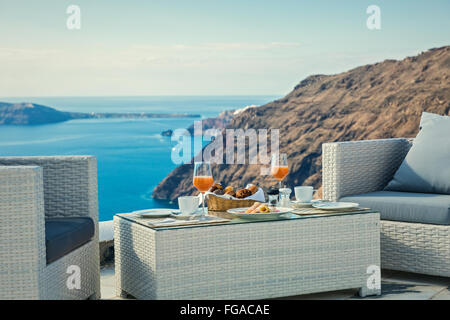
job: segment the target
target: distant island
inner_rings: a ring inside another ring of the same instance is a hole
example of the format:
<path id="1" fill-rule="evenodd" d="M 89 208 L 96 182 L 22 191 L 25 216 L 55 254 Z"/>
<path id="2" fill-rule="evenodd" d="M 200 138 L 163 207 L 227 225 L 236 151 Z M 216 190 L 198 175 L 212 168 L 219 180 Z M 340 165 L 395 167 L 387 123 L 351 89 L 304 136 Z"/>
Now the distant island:
<path id="1" fill-rule="evenodd" d="M 202 116 L 198 114 L 172 113 L 95 113 L 63 112 L 50 107 L 32 103 L 14 103 L 0 102 L 0 125 L 37 125 L 55 123 L 78 119 L 110 119 L 114 118 L 125 119 L 137 119 L 160 118 L 199 118 Z"/>

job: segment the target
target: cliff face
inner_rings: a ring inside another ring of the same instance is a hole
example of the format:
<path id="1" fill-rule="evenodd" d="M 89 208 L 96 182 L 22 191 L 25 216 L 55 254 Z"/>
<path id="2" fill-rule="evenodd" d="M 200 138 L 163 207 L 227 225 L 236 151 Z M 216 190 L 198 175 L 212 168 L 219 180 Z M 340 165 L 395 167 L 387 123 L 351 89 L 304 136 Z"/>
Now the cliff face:
<path id="1" fill-rule="evenodd" d="M 202 130 L 203 132 L 209 129 L 218 129 L 220 130 L 226 128 L 231 121 L 235 112 L 235 110 L 229 110 L 221 113 L 216 117 L 214 118 L 209 118 L 201 120 L 202 122 Z M 191 135 L 194 135 L 194 125 L 191 125 L 187 130 L 189 131 Z"/>
<path id="2" fill-rule="evenodd" d="M 326 142 L 401 137 L 414 137 L 417 133 L 418 125 L 422 111 L 446 115 L 450 114 L 450 45 L 437 49 L 433 49 L 414 57 L 408 57 L 401 61 L 389 60 L 379 63 L 359 67 L 346 72 L 334 75 L 319 75 L 311 76 L 302 81 L 285 97 L 257 108 L 250 108 L 234 116 L 227 128 L 280 129 L 280 150 L 288 154 L 290 172 L 286 180 L 287 185 L 291 187 L 302 184 L 320 187 L 321 181 L 321 145 Z M 267 187 L 276 184 L 274 178 L 260 175 L 260 165 L 213 165 L 213 175 L 216 182 L 238 186 L 251 182 Z M 192 185 L 193 165 L 181 165 L 175 169 L 153 190 L 154 198 L 171 199 L 184 195 L 197 193 Z"/>

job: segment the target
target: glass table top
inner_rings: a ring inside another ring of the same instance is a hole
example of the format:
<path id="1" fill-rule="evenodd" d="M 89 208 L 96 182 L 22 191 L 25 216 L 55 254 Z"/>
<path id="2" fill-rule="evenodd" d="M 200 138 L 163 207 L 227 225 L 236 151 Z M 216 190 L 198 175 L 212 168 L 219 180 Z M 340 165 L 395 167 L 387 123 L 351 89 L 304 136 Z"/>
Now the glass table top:
<path id="1" fill-rule="evenodd" d="M 125 213 L 117 214 L 116 216 L 148 227 L 157 230 L 162 230 L 183 228 L 202 227 L 235 224 L 263 223 L 304 219 L 321 219 L 331 217 L 347 215 L 364 214 L 374 213 L 376 211 L 365 208 L 356 208 L 350 211 L 344 211 L 338 212 L 332 211 L 324 212 L 323 210 L 318 213 L 310 213 L 315 208 L 301 208 L 297 209 L 294 209 L 290 212 L 275 218 L 264 218 L 258 219 L 254 218 L 250 219 L 246 218 L 239 218 L 227 212 L 211 212 L 206 216 L 210 219 L 206 221 L 197 221 L 194 216 L 192 220 L 180 219 L 173 215 L 165 217 L 161 217 L 155 218 L 145 217 L 132 213 Z M 161 209 L 161 212 L 166 212 L 168 209 Z"/>

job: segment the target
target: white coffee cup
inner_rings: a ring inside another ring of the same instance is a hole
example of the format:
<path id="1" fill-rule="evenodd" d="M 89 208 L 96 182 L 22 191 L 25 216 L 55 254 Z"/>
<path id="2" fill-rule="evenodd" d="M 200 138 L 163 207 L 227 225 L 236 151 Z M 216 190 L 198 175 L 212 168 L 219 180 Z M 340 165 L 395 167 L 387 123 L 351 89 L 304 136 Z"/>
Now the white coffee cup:
<path id="1" fill-rule="evenodd" d="M 312 202 L 310 201 L 314 198 L 313 197 L 314 190 L 312 186 L 298 186 L 294 188 L 295 196 L 296 200 L 300 202 Z"/>
<path id="2" fill-rule="evenodd" d="M 197 196 L 183 196 L 178 198 L 179 209 L 180 209 L 182 215 L 189 215 L 195 212 L 198 208 L 199 204 L 199 200 Z"/>

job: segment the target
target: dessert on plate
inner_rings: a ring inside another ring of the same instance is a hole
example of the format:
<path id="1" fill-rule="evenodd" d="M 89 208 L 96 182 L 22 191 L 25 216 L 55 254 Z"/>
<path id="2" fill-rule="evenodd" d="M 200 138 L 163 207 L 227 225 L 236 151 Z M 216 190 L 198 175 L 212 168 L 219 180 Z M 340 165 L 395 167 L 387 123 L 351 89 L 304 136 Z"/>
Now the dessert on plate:
<path id="1" fill-rule="evenodd" d="M 245 211 L 245 213 L 267 213 L 272 212 L 272 211 L 267 204 L 264 204 L 259 202 L 255 202 L 254 204 Z"/>

